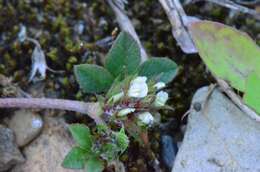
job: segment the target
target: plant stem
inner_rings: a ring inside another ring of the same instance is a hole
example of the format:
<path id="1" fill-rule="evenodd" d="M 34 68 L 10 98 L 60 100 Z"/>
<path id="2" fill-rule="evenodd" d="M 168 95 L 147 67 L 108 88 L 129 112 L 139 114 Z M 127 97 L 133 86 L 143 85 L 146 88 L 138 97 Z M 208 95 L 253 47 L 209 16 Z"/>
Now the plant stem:
<path id="1" fill-rule="evenodd" d="M 94 120 L 97 124 L 102 123 L 102 122 L 101 118 L 97 115 L 99 115 L 100 108 L 99 103 L 89 103 L 78 101 L 62 99 L 58 99 L 40 98 L 0 98 L 0 108 L 30 108 L 51 109 L 55 109 L 72 111 L 81 113 L 86 114 Z"/>
<path id="2" fill-rule="evenodd" d="M 223 80 L 216 77 L 215 77 L 217 81 L 218 84 L 222 90 L 223 91 L 228 95 L 228 96 L 241 110 L 242 111 L 250 117 L 258 122 L 260 122 L 260 116 L 252 109 L 246 105 L 245 105 L 243 101 L 232 89 L 228 84 L 227 82 Z"/>

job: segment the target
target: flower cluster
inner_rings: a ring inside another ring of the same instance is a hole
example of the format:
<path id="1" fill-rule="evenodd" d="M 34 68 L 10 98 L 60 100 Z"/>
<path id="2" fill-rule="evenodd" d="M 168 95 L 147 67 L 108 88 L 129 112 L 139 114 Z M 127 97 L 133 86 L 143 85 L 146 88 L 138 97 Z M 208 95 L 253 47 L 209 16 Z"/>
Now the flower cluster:
<path id="1" fill-rule="evenodd" d="M 110 116 L 114 116 L 120 118 L 126 117 L 132 114 L 144 125 L 150 125 L 154 123 L 154 117 L 152 113 L 153 112 L 160 109 L 164 107 L 168 99 L 168 93 L 161 90 L 167 85 L 161 81 L 156 83 L 147 81 L 147 77 L 143 76 L 137 76 L 139 77 L 132 78 L 128 84 L 126 90 L 123 89 L 119 92 L 108 98 L 108 102 L 105 106 L 104 110 L 104 114 Z"/>

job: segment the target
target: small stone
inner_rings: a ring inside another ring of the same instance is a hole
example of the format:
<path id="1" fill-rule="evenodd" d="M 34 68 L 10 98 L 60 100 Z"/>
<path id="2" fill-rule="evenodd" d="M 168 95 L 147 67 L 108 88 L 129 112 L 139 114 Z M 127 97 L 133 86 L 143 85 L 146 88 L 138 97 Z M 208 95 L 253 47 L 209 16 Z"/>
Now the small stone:
<path id="1" fill-rule="evenodd" d="M 194 111 L 195 109 L 198 113 L 201 109 L 201 103 L 197 102 L 196 101 L 193 105 Z"/>
<path id="2" fill-rule="evenodd" d="M 16 111 L 10 120 L 8 124 L 9 128 L 13 130 L 14 131 L 17 145 L 20 147 L 24 146 L 30 142 L 35 138 L 37 137 L 41 130 L 43 126 L 43 122 L 41 116 L 36 113 L 31 112 L 33 111 L 25 110 L 19 110 L 17 111 Z"/>
<path id="3" fill-rule="evenodd" d="M 14 165 L 24 162 L 24 159 L 16 144 L 15 143 L 14 135 L 12 130 L 1 125 L 0 126 L 0 171 L 5 171 L 12 167 Z"/>
<path id="4" fill-rule="evenodd" d="M 169 135 L 162 135 L 161 138 L 161 157 L 164 164 L 168 170 L 171 170 L 172 167 L 178 150 L 177 144 L 174 142 L 173 138 Z"/>

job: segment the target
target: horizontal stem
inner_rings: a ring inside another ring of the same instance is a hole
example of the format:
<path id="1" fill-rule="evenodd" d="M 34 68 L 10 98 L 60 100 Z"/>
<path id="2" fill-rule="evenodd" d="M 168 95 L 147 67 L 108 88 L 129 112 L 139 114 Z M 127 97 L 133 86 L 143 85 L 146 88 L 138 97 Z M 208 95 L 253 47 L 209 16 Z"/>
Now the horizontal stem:
<path id="1" fill-rule="evenodd" d="M 69 100 L 63 99 L 59 99 L 39 98 L 0 98 L 0 108 L 29 108 L 50 109 L 55 109 L 72 111 L 81 113 L 86 114 L 90 117 L 95 120 L 96 123 L 101 123 L 102 121 L 98 115 L 100 110 L 99 104 L 97 103 L 87 103 L 79 101 Z"/>

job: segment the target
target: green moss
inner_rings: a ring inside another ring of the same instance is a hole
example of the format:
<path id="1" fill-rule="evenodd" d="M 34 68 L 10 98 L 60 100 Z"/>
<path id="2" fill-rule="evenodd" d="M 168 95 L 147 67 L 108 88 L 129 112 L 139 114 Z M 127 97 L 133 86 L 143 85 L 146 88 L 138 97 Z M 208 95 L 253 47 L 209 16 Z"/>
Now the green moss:
<path id="1" fill-rule="evenodd" d="M 0 64 L 0 73 L 4 73 L 5 69 L 5 68 L 4 64 Z"/>
<path id="2" fill-rule="evenodd" d="M 83 96 L 81 91 L 79 91 L 75 94 L 77 95 L 75 96 L 77 100 L 81 100 Z"/>
<path id="3" fill-rule="evenodd" d="M 69 81 L 68 77 L 64 77 L 61 81 L 61 82 L 64 87 L 68 87 L 69 85 Z"/>
<path id="4" fill-rule="evenodd" d="M 73 66 L 72 64 L 68 63 L 66 63 L 66 70 L 71 71 Z"/>
<path id="5" fill-rule="evenodd" d="M 77 58 L 74 56 L 70 56 L 68 60 L 69 63 L 74 64 L 78 62 Z"/>
<path id="6" fill-rule="evenodd" d="M 52 48 L 47 54 L 47 55 L 52 61 L 56 62 L 58 59 L 58 52 L 57 48 Z"/>

